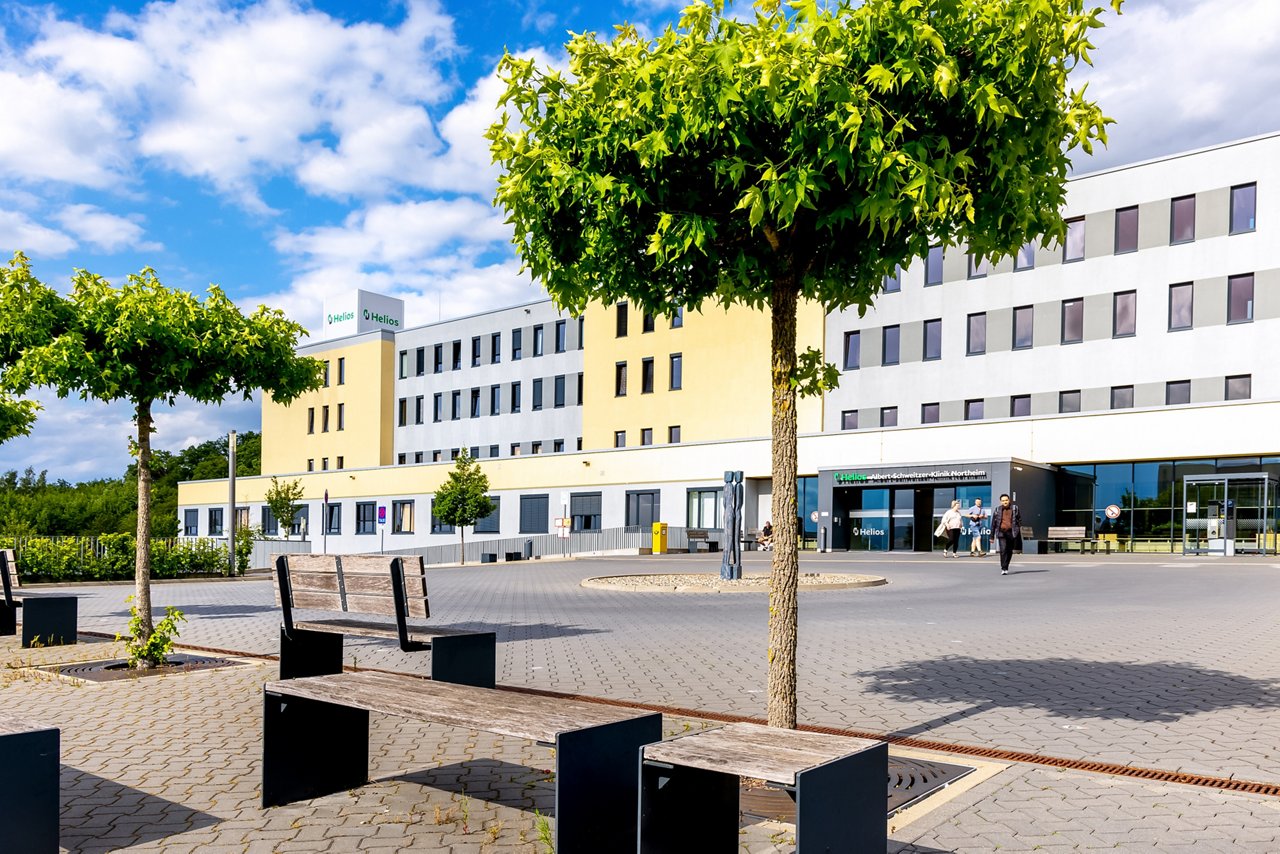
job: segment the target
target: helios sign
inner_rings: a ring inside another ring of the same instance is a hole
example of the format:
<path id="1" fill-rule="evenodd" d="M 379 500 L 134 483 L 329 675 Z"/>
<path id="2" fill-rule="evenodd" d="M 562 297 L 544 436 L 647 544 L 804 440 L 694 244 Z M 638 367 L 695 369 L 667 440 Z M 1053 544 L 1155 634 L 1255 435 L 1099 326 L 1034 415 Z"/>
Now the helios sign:
<path id="1" fill-rule="evenodd" d="M 987 470 L 965 469 L 937 469 L 933 470 L 877 472 L 872 473 L 854 472 L 836 472 L 833 477 L 835 485 L 859 485 L 888 483 L 956 481 L 961 480 L 987 480 Z"/>
<path id="2" fill-rule="evenodd" d="M 362 290 L 326 299 L 324 307 L 323 339 L 333 339 L 377 330 L 399 331 L 404 327 L 404 304 L 402 300 Z"/>

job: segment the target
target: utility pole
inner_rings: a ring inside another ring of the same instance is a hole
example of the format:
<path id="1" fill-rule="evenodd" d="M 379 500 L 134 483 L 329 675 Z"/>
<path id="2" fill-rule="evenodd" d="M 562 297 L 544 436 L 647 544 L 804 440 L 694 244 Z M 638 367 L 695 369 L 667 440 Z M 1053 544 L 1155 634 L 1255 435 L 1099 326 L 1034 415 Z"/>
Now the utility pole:
<path id="1" fill-rule="evenodd" d="M 237 569 L 236 552 L 236 526 L 237 522 L 236 503 L 236 471 L 237 467 L 236 456 L 236 432 L 231 430 L 228 437 L 228 459 L 229 463 L 228 480 L 229 491 L 228 522 L 227 529 L 228 533 L 229 577 L 234 577 Z"/>

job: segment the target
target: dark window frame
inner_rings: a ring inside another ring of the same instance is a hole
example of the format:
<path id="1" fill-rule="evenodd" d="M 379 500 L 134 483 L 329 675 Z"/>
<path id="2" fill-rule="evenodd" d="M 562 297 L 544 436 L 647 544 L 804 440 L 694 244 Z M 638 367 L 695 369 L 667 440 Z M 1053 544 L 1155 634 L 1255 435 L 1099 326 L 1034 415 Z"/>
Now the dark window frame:
<path id="1" fill-rule="evenodd" d="M 1122 385 L 1118 386 L 1112 386 L 1110 390 L 1110 409 L 1113 410 L 1134 408 L 1135 401 L 1133 385 Z M 1117 405 L 1117 393 L 1122 394 L 1127 393 L 1128 397 L 1128 401 L 1127 405 Z"/>
<path id="2" fill-rule="evenodd" d="M 1077 344 L 1084 342 L 1084 297 L 1079 297 L 1061 300 L 1060 343 L 1064 345 Z M 1068 338 L 1068 327 L 1069 311 L 1078 313 L 1079 329 L 1078 337 Z"/>
<path id="3" fill-rule="evenodd" d="M 1181 245 L 1196 242 L 1196 198 L 1195 194 L 1190 194 L 1172 198 L 1170 210 L 1169 245 Z M 1190 236 L 1179 239 L 1177 235 L 1179 220 L 1179 203 L 1185 203 L 1190 202 Z"/>
<path id="4" fill-rule="evenodd" d="M 1115 209 L 1114 242 L 1113 254 L 1119 255 L 1128 254 L 1138 251 L 1139 243 L 1139 206 L 1133 205 Z M 1131 213 L 1133 217 L 1132 230 L 1132 245 L 1122 248 L 1121 243 L 1122 217 L 1127 217 Z"/>
<path id="5" fill-rule="evenodd" d="M 1066 218 L 1064 237 L 1062 249 L 1062 263 L 1075 263 L 1085 260 L 1086 254 L 1085 216 Z M 1079 250 L 1078 255 L 1071 255 L 1071 244 L 1074 225 L 1079 227 Z"/>
<path id="6" fill-rule="evenodd" d="M 982 355 L 986 354 L 986 328 L 987 312 L 976 312 L 968 314 L 966 325 L 966 356 Z M 980 347 L 974 347 L 974 320 L 981 320 L 981 335 L 982 341 Z"/>
<path id="7" fill-rule="evenodd" d="M 1256 231 L 1257 205 L 1257 182 L 1251 182 L 1232 186 L 1230 191 L 1229 208 L 1229 235 L 1252 233 Z M 1248 227 L 1238 227 L 1236 220 L 1236 197 L 1237 191 L 1242 191 L 1250 188 L 1253 192 L 1251 208 L 1252 212 L 1251 223 Z"/>
<path id="8" fill-rule="evenodd" d="M 1168 323 L 1167 330 L 1171 332 L 1194 329 L 1194 281 L 1170 284 L 1168 294 L 1168 312 L 1167 319 Z M 1175 292 L 1180 293 L 1185 288 L 1188 295 L 1187 324 L 1182 326 L 1174 326 L 1174 300 Z"/>
<path id="9" fill-rule="evenodd" d="M 889 325 L 882 328 L 882 343 L 881 364 L 884 366 L 900 365 L 901 351 L 901 329 L 900 325 Z M 893 330 L 895 334 L 894 349 L 894 355 L 892 361 L 888 357 L 888 351 L 889 331 Z"/>
<path id="10" fill-rule="evenodd" d="M 1113 293 L 1113 319 L 1112 338 L 1127 338 L 1136 336 L 1137 312 L 1137 289 L 1132 289 Z M 1121 331 L 1120 326 L 1120 308 L 1121 298 L 1132 297 L 1132 305 L 1131 320 L 1133 328 L 1128 331 Z"/>

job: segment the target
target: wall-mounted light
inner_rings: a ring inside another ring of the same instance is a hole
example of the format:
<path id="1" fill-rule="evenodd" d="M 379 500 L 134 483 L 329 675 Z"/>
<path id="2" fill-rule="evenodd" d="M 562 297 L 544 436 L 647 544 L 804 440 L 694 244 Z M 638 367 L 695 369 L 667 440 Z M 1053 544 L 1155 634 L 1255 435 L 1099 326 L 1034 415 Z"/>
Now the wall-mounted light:
<path id="1" fill-rule="evenodd" d="M 582 463 L 585 466 L 590 466 L 590 462 L 586 460 L 583 460 Z"/>

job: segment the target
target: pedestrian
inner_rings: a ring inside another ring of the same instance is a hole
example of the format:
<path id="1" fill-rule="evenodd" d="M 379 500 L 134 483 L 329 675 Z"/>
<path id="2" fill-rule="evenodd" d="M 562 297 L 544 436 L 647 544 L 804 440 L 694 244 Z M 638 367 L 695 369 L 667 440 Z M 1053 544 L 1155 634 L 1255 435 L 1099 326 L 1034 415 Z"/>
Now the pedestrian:
<path id="1" fill-rule="evenodd" d="M 997 541 L 1002 575 L 1007 575 L 1012 554 L 1015 549 L 1021 549 L 1021 515 L 1019 507 L 1012 503 L 1009 494 L 1001 494 L 999 506 L 994 511 L 992 522 L 993 534 Z"/>
<path id="2" fill-rule="evenodd" d="M 952 501 L 950 508 L 942 515 L 939 527 L 946 538 L 944 545 L 944 557 L 958 557 L 957 549 L 962 526 L 964 521 L 961 511 L 961 503 L 958 499 Z"/>
<path id="3" fill-rule="evenodd" d="M 975 498 L 974 503 L 967 512 L 969 520 L 969 533 L 971 537 L 970 556 L 985 556 L 986 552 L 982 545 L 982 538 L 988 511 L 983 507 L 981 498 Z"/>
<path id="4" fill-rule="evenodd" d="M 762 550 L 772 550 L 773 541 L 773 529 L 771 524 L 771 520 L 767 520 L 757 540 Z"/>

